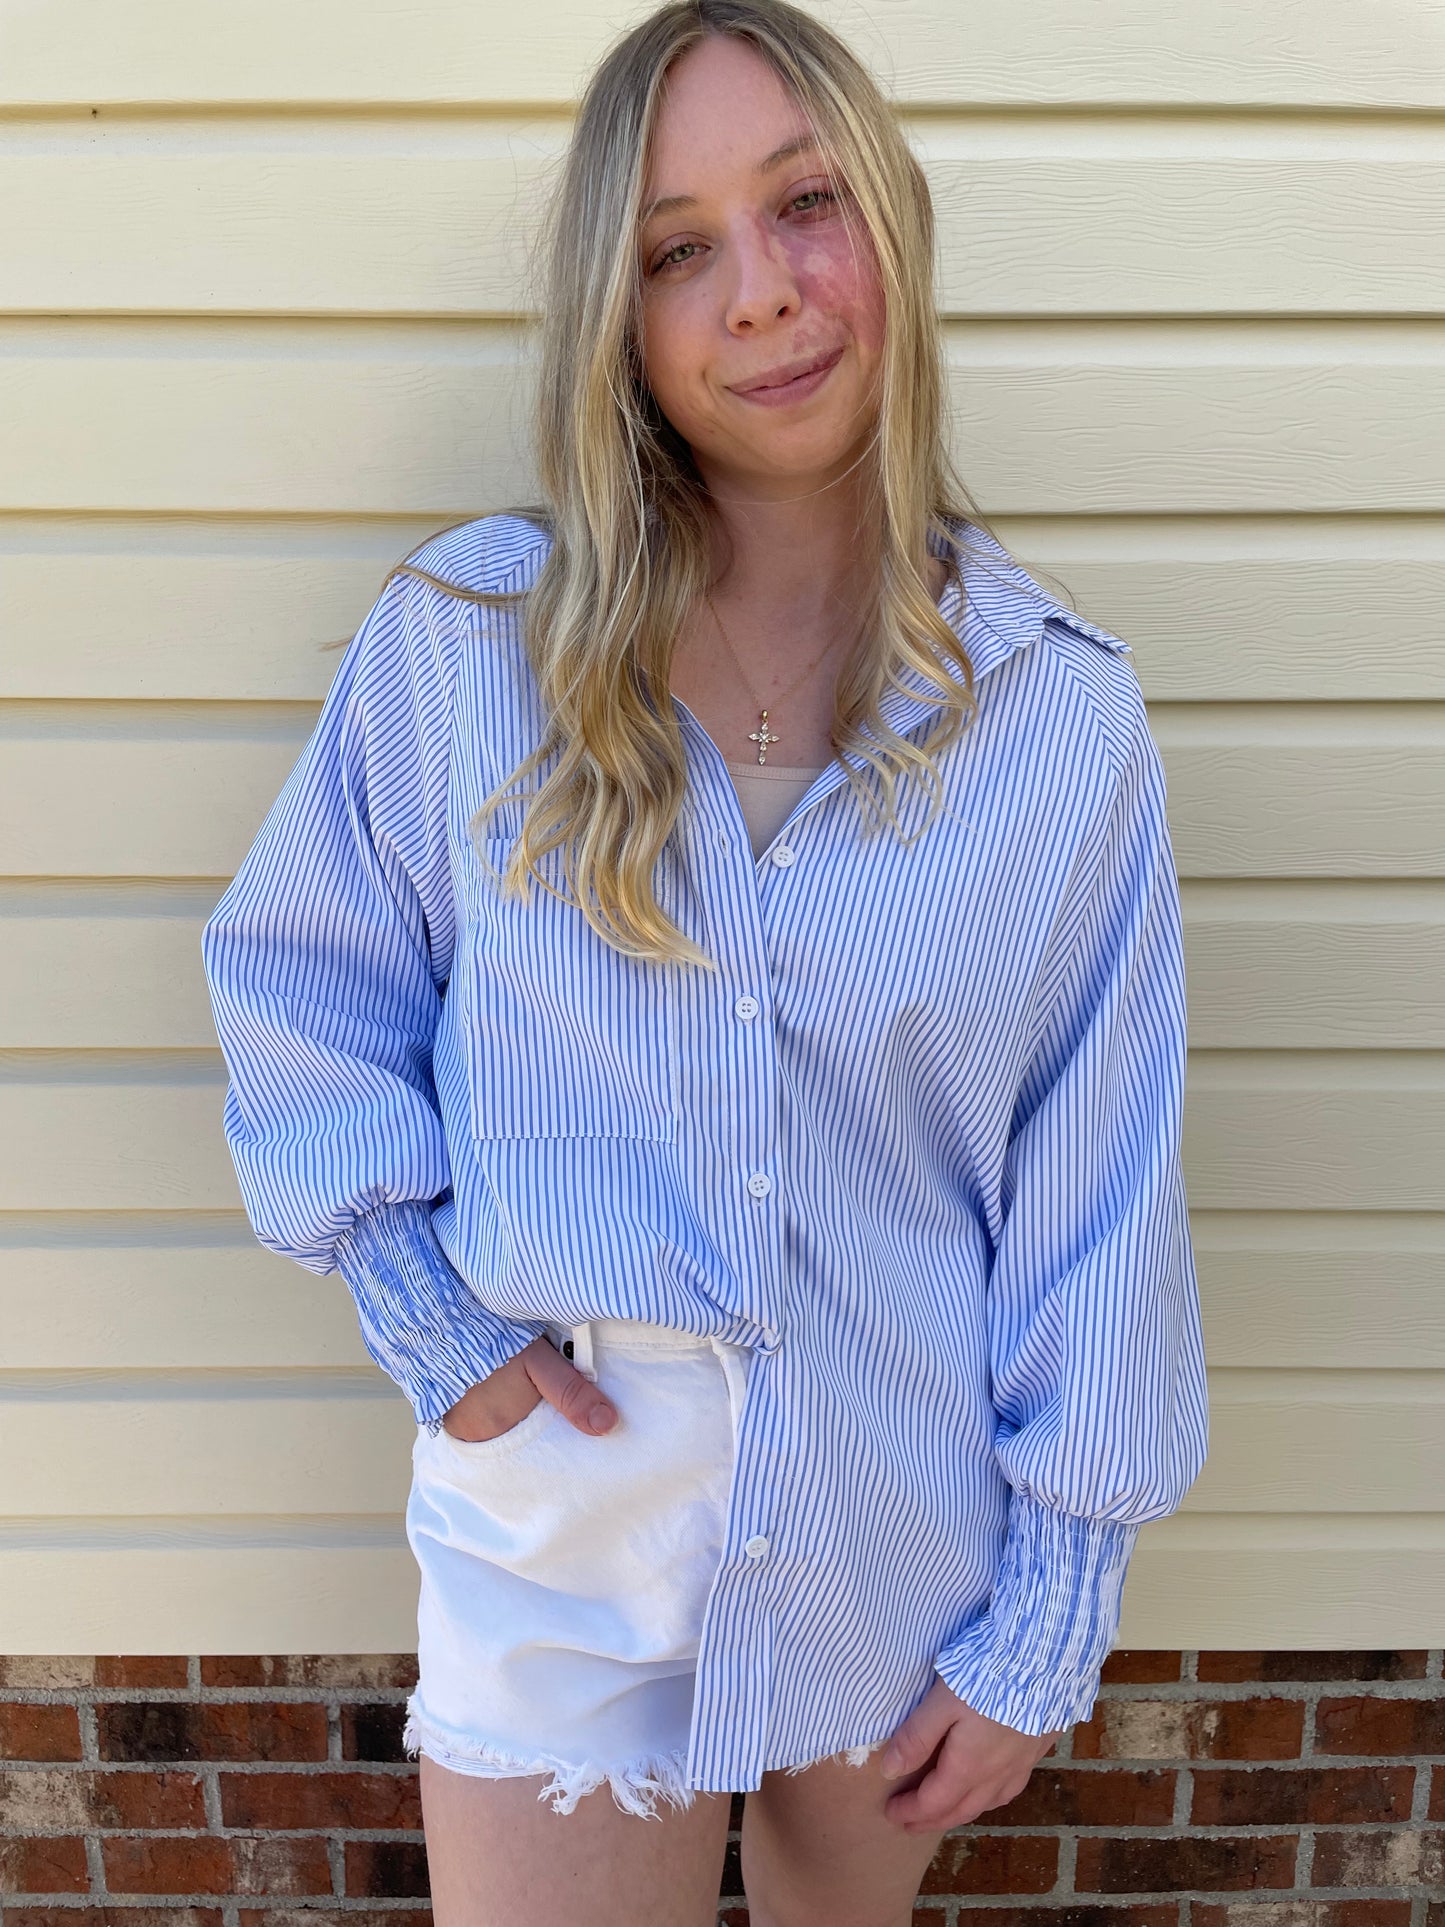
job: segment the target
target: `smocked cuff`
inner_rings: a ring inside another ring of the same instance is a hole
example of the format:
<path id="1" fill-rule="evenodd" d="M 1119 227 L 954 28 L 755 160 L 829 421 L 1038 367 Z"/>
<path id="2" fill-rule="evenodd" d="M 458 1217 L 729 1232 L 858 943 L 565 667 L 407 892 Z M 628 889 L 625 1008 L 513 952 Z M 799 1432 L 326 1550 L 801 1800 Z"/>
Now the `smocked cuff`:
<path id="1" fill-rule="evenodd" d="M 1040 1736 L 1088 1718 L 1097 1696 L 1101 1673 L 1117 1632 L 1123 1584 L 1140 1526 L 1062 1513 L 1014 1490 L 1003 1557 L 988 1610 L 937 1656 L 934 1669 L 952 1691 L 977 1711 L 1020 1732 Z"/>
<path id="2" fill-rule="evenodd" d="M 371 1357 L 408 1395 L 418 1424 L 434 1435 L 441 1430 L 441 1417 L 469 1389 L 546 1331 L 542 1321 L 508 1319 L 487 1309 L 452 1266 L 434 1231 L 430 1204 L 420 1201 L 384 1204 L 360 1215 L 335 1243 L 335 1259 L 356 1304 L 364 1342 Z"/>

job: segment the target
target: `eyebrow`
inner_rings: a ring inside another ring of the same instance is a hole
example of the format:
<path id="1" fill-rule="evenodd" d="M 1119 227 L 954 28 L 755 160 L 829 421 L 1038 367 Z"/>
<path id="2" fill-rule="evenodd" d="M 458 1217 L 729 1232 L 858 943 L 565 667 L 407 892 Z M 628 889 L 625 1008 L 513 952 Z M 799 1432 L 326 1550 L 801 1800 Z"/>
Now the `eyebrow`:
<path id="1" fill-rule="evenodd" d="M 757 176 L 764 176 L 787 160 L 806 150 L 817 148 L 819 144 L 814 134 L 804 134 L 790 140 L 774 150 L 758 163 L 754 171 Z M 639 224 L 640 228 L 661 213 L 668 213 L 695 206 L 697 198 L 687 194 L 656 198 L 644 209 Z"/>

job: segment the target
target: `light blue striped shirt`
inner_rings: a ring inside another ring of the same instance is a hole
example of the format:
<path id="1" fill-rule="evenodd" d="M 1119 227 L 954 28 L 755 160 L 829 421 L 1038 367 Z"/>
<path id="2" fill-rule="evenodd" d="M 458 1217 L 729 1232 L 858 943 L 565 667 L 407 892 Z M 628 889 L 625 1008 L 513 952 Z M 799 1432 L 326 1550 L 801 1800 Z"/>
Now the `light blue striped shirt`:
<path id="1" fill-rule="evenodd" d="M 543 719 L 515 617 L 402 573 L 389 582 L 340 663 L 313 734 L 203 933 L 203 959 L 230 1078 L 222 1121 L 258 1240 L 318 1275 L 343 1272 L 369 1348 L 426 1425 L 551 1323 L 639 1317 L 752 1349 L 724 1547 L 702 1627 L 687 1778 L 697 1790 L 753 1789 L 765 1772 L 887 1737 L 938 1675 L 977 1711 L 1034 1735 L 1088 1718 L 1118 1623 L 1122 1584 L 1140 1525 L 1177 1509 L 1208 1449 L 1204 1348 L 1179 1156 L 1186 1028 L 1180 918 L 1160 762 L 1125 643 L 1062 607 L 979 529 L 957 524 L 966 577 L 941 603 L 978 675 L 979 715 L 941 758 L 948 809 L 910 850 L 888 833 L 866 839 L 842 768 L 829 764 L 756 860 L 722 752 L 682 704 L 689 796 L 658 873 L 661 901 L 720 971 L 624 958 L 544 889 L 525 907 L 489 886 L 466 825 L 540 735 Z M 526 586 L 549 540 L 525 520 L 497 514 L 434 538 L 411 559 L 418 569 L 474 589 Z M 894 729 L 921 736 L 938 702 L 911 674 L 883 703 Z M 520 817 L 502 814 L 488 848 L 499 869 Z M 924 803 L 907 784 L 901 814 L 915 828 Z"/>

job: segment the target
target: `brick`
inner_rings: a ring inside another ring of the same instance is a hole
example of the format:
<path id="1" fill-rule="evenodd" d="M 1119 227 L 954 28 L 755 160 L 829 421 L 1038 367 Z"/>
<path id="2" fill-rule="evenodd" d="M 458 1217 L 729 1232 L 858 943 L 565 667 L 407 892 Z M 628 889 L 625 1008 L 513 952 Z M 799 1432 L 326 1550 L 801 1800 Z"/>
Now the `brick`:
<path id="1" fill-rule="evenodd" d="M 401 1744 L 406 1711 L 404 1702 L 363 1702 L 339 1707 L 342 1758 L 378 1762 L 415 1764 L 408 1761 Z"/>
<path id="2" fill-rule="evenodd" d="M 85 1892 L 90 1887 L 84 1840 L 74 1836 L 0 1839 L 0 1895 Z"/>
<path id="3" fill-rule="evenodd" d="M 94 1683 L 97 1687 L 142 1689 L 185 1688 L 189 1685 L 188 1659 L 184 1656 L 106 1656 L 96 1656 L 94 1663 Z"/>
<path id="4" fill-rule="evenodd" d="M 1366 1695 L 1320 1699 L 1315 1713 L 1315 1751 L 1331 1754 L 1382 1755 L 1445 1755 L 1445 1693 L 1437 1692 L 1428 1697 L 1389 1698 Z"/>
<path id="5" fill-rule="evenodd" d="M 257 1702 L 198 1703 L 137 1701 L 102 1704 L 96 1708 L 99 1753 L 104 1760 L 150 1762 L 173 1760 L 274 1761 L 324 1761 L 327 1756 L 327 1717 L 325 1707 L 317 1703 Z"/>
<path id="6" fill-rule="evenodd" d="M 101 1841 L 107 1886 L 118 1893 L 306 1894 L 330 1894 L 332 1885 L 326 1841 L 315 1836 L 292 1839 L 257 1836 L 221 1836 L 197 1834 L 180 1836 L 114 1837 Z"/>
<path id="7" fill-rule="evenodd" d="M 418 1773 L 308 1772 L 285 1773 L 221 1773 L 218 1777 L 223 1826 L 244 1828 L 323 1829 L 338 1828 L 420 1830 L 421 1816 Z"/>
<path id="8" fill-rule="evenodd" d="M 333 1884 L 326 1838 L 315 1835 L 231 1835 L 229 1839 L 235 1865 L 235 1892 L 239 1895 L 287 1895 L 332 1894 Z"/>
<path id="9" fill-rule="evenodd" d="M 336 1655 L 204 1656 L 200 1663 L 201 1684 L 208 1687 L 251 1688 L 301 1687 L 359 1691 L 389 1688 L 413 1689 L 419 1680 L 416 1654 L 379 1654 L 375 1655 Z"/>
<path id="10" fill-rule="evenodd" d="M 1197 1655 L 1196 1674 L 1200 1681 L 1259 1683 L 1306 1683 L 1334 1681 L 1389 1681 L 1425 1678 L 1429 1653 L 1424 1649 L 1399 1650 L 1230 1652 L 1226 1651 L 1202 1651 Z"/>
<path id="11" fill-rule="evenodd" d="M 1093 1836 L 1077 1841 L 1074 1886 L 1080 1893 L 1135 1892 L 1174 1893 L 1228 1889 L 1289 1888 L 1294 1886 L 1297 1841 L 1289 1836 L 1112 1838 Z"/>
<path id="12" fill-rule="evenodd" d="M 0 1830 L 58 1834 L 96 1828 L 124 1829 L 205 1828 L 206 1820 L 202 1790 L 196 1775 L 181 1771 L 94 1771 L 83 1769 L 46 1771 L 33 1769 L 0 1774 Z"/>
<path id="13" fill-rule="evenodd" d="M 1427 1907 L 1424 1919 L 1424 1927 L 1445 1927 L 1445 1900 L 1430 1903 Z"/>
<path id="14" fill-rule="evenodd" d="M 1222 1759 L 1255 1760 L 1297 1758 L 1301 1751 L 1306 1711 L 1302 1701 L 1272 1697 L 1244 1701 L 1123 1699 L 1099 1703 L 1091 1720 L 1075 1729 L 1072 1752 L 1074 1759 Z"/>
<path id="15" fill-rule="evenodd" d="M 69 1691 L 90 1686 L 93 1682 L 94 1659 L 84 1656 L 0 1656 L 0 1688 L 19 1691 Z"/>
<path id="16" fill-rule="evenodd" d="M 1445 1820 L 1445 1766 L 1432 1769 L 1428 1811 L 1428 1818 L 1435 1820 Z"/>
<path id="17" fill-rule="evenodd" d="M 1316 1887 L 1445 1887 L 1445 1832 L 1409 1828 L 1365 1832 L 1320 1832 L 1316 1837 L 1309 1885 Z"/>
<path id="18" fill-rule="evenodd" d="M 104 1838 L 101 1844 L 107 1887 L 117 1893 L 289 1895 L 331 1894 L 332 1882 L 326 1840 L 317 1836 L 286 1837 L 237 1835 L 224 1838 L 204 1834 L 179 1836 L 154 1835 Z"/>
<path id="19" fill-rule="evenodd" d="M 75 1761 L 81 1758 L 80 1731 L 77 1711 L 73 1706 L 43 1702 L 0 1702 L 0 1759 L 21 1760 L 36 1762 Z"/>
<path id="20" fill-rule="evenodd" d="M 1064 1765 L 1053 1767 L 1043 1764 L 1036 1767 L 1023 1791 L 1005 1806 L 989 1810 L 986 1821 L 991 1830 L 1005 1824 L 1034 1827 L 1159 1826 L 1171 1823 L 1178 1775 L 1163 1769 L 1079 1771 Z"/>
<path id="21" fill-rule="evenodd" d="M 1056 1886 L 1058 1871 L 1058 1842 L 1051 1836 L 987 1833 L 970 1829 L 949 1833 L 944 1837 L 919 1889 L 922 1896 L 986 1894 L 1007 1895 L 1035 1895 L 1049 1892 Z"/>
<path id="22" fill-rule="evenodd" d="M 1243 1771 L 1202 1769 L 1195 1772 L 1190 1822 L 1197 1826 L 1402 1822 L 1410 1816 L 1414 1779 L 1412 1766 L 1391 1767 L 1329 1767 L 1282 1769 L 1264 1767 Z"/>
<path id="23" fill-rule="evenodd" d="M 1270 1903 L 1237 1903 L 1223 1905 L 1194 1902 L 1191 1907 L 1192 1927 L 1409 1927 L 1410 1903 L 1381 1900 L 1341 1901 L 1307 1898 L 1297 1898 Z"/>
<path id="24" fill-rule="evenodd" d="M 213 1835 L 197 1834 L 175 1836 L 151 1835 L 106 1838 L 100 1841 L 107 1889 L 116 1893 L 229 1895 L 233 1888 L 233 1866 L 228 1842 Z"/>
<path id="25" fill-rule="evenodd" d="M 430 1895 L 428 1863 L 424 1843 L 354 1840 L 345 1843 L 345 1872 L 344 1891 L 348 1897 L 383 1899 L 423 1899 Z"/>
<path id="26" fill-rule="evenodd" d="M 740 1856 L 740 1842 L 729 1839 L 725 1850 L 719 1889 L 720 1898 L 740 1898 L 745 1895 Z"/>
<path id="27" fill-rule="evenodd" d="M 6 1905 L 4 1927 L 223 1927 L 224 1916 L 220 1908 L 198 1907 L 139 1907 L 123 1903 L 112 1906 L 101 1904 L 95 1906 L 54 1908 Z M 399 1927 L 390 1916 L 386 1927 Z"/>
<path id="28" fill-rule="evenodd" d="M 238 1915 L 239 1927 L 358 1927 L 359 1918 L 364 1927 L 435 1927 L 430 1909 L 390 1909 L 361 1913 L 334 1908 L 307 1907 L 303 1909 L 268 1908 L 264 1910 L 241 1908 Z M 585 1927 L 585 1912 L 579 1916 L 579 1927 Z M 7 1911 L 6 1927 L 11 1927 Z"/>
<path id="29" fill-rule="evenodd" d="M 968 1906 L 960 1909 L 957 1916 L 960 1927 L 1178 1927 L 1180 1909 L 1176 1903 L 1164 1903 L 1107 1905 L 1094 1903 L 1077 1903 L 1070 1905 L 1026 1905 L 1015 1907 Z"/>
<path id="30" fill-rule="evenodd" d="M 1108 1654 L 1101 1672 L 1101 1684 L 1151 1684 L 1178 1681 L 1182 1676 L 1182 1654 L 1178 1650 L 1118 1649 Z"/>

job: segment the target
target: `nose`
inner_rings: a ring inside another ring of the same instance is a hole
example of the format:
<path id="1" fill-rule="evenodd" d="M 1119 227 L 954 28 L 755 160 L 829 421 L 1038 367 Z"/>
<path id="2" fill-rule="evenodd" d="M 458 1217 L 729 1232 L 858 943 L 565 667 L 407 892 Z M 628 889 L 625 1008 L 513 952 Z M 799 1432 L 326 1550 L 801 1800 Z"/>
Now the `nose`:
<path id="1" fill-rule="evenodd" d="M 733 272 L 727 299 L 727 326 L 731 332 L 745 332 L 797 312 L 801 300 L 798 285 L 779 240 L 753 223 L 744 223 L 735 235 L 731 249 Z"/>

